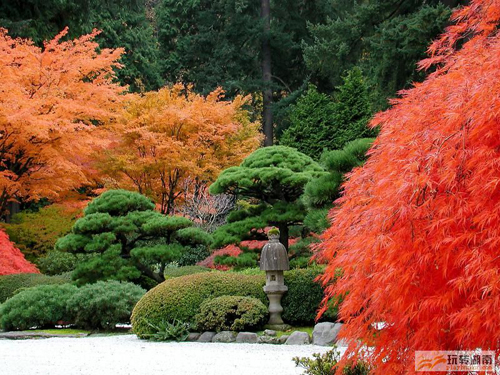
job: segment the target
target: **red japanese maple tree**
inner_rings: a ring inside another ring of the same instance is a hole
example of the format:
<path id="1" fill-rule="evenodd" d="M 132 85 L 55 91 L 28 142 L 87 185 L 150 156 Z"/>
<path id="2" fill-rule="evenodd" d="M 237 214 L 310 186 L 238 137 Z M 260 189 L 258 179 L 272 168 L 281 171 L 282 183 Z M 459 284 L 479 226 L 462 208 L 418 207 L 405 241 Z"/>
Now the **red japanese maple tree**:
<path id="1" fill-rule="evenodd" d="M 14 245 L 9 239 L 8 235 L 4 232 L 0 230 L 0 275 L 4 275 L 22 273 L 39 273 L 38 269 L 32 264 L 26 260 L 20 250 L 14 246 Z"/>
<path id="2" fill-rule="evenodd" d="M 469 5 L 454 13 L 454 24 L 429 48 L 429 58 L 421 62 L 421 68 L 435 67 L 435 71 L 422 83 L 403 93 L 401 98 L 394 100 L 392 108 L 376 116 L 371 125 L 382 129 L 370 152 L 370 158 L 363 167 L 354 170 L 350 175 L 336 209 L 331 212 L 332 227 L 323 234 L 324 242 L 316 255 L 330 262 L 321 280 L 328 285 L 325 301 L 339 294 L 345 294 L 339 317 L 346 323 L 341 334 L 349 343 L 348 353 L 356 357 L 366 357 L 374 367 L 374 374 L 403 374 L 414 373 L 415 350 L 467 350 L 479 348 L 500 352 L 500 34 L 500 0 L 472 0 Z M 376 332 L 375 322 L 385 322 L 384 328 Z M 374 351 L 367 355 L 362 348 L 373 345 Z M 341 268 L 341 277 L 333 283 Z"/>

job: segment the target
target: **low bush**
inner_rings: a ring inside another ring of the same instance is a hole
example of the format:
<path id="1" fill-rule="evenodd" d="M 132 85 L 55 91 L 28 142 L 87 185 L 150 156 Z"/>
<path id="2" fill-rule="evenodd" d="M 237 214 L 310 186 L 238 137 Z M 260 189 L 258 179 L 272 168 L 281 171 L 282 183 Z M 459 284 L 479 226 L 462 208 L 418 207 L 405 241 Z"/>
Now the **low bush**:
<path id="1" fill-rule="evenodd" d="M 37 265 L 40 270 L 43 274 L 50 275 L 59 275 L 68 272 L 72 272 L 77 266 L 78 262 L 87 260 L 91 258 L 92 254 L 75 254 L 53 250 L 48 252 L 44 257 L 38 258 Z"/>
<path id="2" fill-rule="evenodd" d="M 259 300 L 253 297 L 235 296 L 222 296 L 209 300 L 205 300 L 200 307 L 200 313 L 196 315 L 195 319 L 198 330 L 205 331 L 215 331 L 219 332 L 225 330 L 236 331 L 255 330 L 262 327 L 267 322 L 268 311 L 267 307 Z"/>
<path id="3" fill-rule="evenodd" d="M 209 248 L 204 245 L 198 245 L 196 246 L 187 246 L 182 253 L 178 261 L 180 266 L 192 266 L 202 261 L 207 258 L 210 254 Z M 191 229 L 190 227 L 185 229 Z"/>
<path id="4" fill-rule="evenodd" d="M 3 330 L 23 330 L 36 327 L 39 328 L 52 327 L 60 321 L 70 322 L 74 319 L 69 311 L 67 301 L 77 291 L 77 287 L 69 284 L 63 285 L 42 285 L 26 289 L 10 298 L 0 306 L 0 325 Z"/>
<path id="5" fill-rule="evenodd" d="M 264 275 L 254 276 L 248 276 L 235 273 L 207 272 L 180 277 L 167 280 L 151 290 L 138 302 L 133 311 L 132 318 L 133 331 L 141 338 L 147 338 L 147 335 L 154 333 L 151 325 L 157 326 L 163 321 L 172 321 L 176 319 L 188 323 L 194 322 L 195 315 L 199 313 L 201 304 L 207 299 L 228 295 L 239 295 L 255 297 L 267 305 L 267 298 L 263 291 Z"/>
<path id="6" fill-rule="evenodd" d="M 194 274 L 207 272 L 211 272 L 213 270 L 211 269 L 206 267 L 198 266 L 184 266 L 180 267 L 176 267 L 168 268 L 164 271 L 164 276 L 166 280 L 168 279 Z"/>
<path id="7" fill-rule="evenodd" d="M 174 340 L 179 342 L 184 341 L 188 338 L 190 325 L 191 324 L 185 323 L 175 319 L 171 322 L 165 321 L 165 320 L 160 322 L 156 325 L 152 324 L 149 324 L 152 329 L 153 329 L 154 333 L 146 335 L 146 338 L 153 341 L 172 341 Z"/>
<path id="8" fill-rule="evenodd" d="M 282 318 L 286 323 L 297 326 L 314 324 L 319 306 L 324 296 L 323 288 L 320 284 L 314 281 L 317 276 L 324 271 L 322 267 L 309 267 L 311 268 L 289 270 L 284 273 L 285 285 L 289 288 L 282 300 L 283 312 Z M 330 309 L 324 313 L 321 320 L 334 321 L 337 319 L 337 306 L 332 305 Z"/>
<path id="9" fill-rule="evenodd" d="M 90 284 L 80 287 L 68 301 L 68 309 L 74 317 L 74 323 L 79 327 L 86 329 L 114 329 L 117 323 L 129 323 L 131 314 L 133 308 L 146 291 L 133 283 L 113 281 L 100 281 L 94 284 Z"/>
<path id="10" fill-rule="evenodd" d="M 1 224 L 5 229 L 10 238 L 25 255 L 27 260 L 34 261 L 38 258 L 54 248 L 55 243 L 57 239 L 67 234 L 76 220 L 77 216 L 81 213 L 81 209 L 69 207 L 59 204 L 55 204 L 42 208 L 36 212 L 23 211 L 14 215 L 10 223 L 5 223 Z"/>
<path id="11" fill-rule="evenodd" d="M 304 357 L 300 358 L 294 356 L 293 361 L 295 362 L 296 366 L 305 369 L 303 375 L 369 375 L 369 366 L 365 363 L 361 361 L 358 361 L 355 366 L 346 367 L 342 372 L 333 367 L 337 364 L 341 357 L 340 353 L 335 346 L 333 349 L 323 354 L 315 353 L 312 358 Z"/>
<path id="12" fill-rule="evenodd" d="M 14 295 L 16 291 L 22 288 L 28 288 L 40 285 L 65 284 L 71 282 L 70 275 L 49 276 L 40 274 L 23 273 L 21 274 L 15 274 L 0 276 L 0 304 L 2 303 Z"/>

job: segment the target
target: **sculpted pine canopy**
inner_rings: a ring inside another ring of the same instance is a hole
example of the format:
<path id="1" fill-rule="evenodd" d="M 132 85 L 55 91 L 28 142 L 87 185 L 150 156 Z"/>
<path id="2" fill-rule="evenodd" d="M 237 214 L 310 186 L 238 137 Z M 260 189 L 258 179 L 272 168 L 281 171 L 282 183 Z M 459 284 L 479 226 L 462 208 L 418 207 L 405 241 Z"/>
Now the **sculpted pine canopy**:
<path id="1" fill-rule="evenodd" d="M 375 374 L 414 373 L 414 350 L 468 350 L 479 348 L 498 351 L 500 316 L 500 284 L 498 251 L 500 243 L 500 103 L 500 39 L 498 32 L 500 17 L 500 2 L 496 0 L 476 1 L 454 14 L 455 24 L 429 48 L 430 57 L 420 64 L 425 68 L 433 66 L 437 68 L 424 82 L 403 93 L 402 98 L 395 100 L 392 108 L 378 115 L 372 122 L 372 126 L 380 126 L 381 131 L 370 152 L 370 156 L 364 167 L 354 170 L 344 188 L 344 196 L 337 201 L 341 205 L 331 212 L 332 227 L 323 235 L 324 243 L 317 255 L 330 263 L 321 281 L 328 284 L 342 268 L 342 278 L 327 288 L 327 298 L 347 293 L 339 313 L 347 323 L 343 334 L 350 342 L 349 353 L 360 354 L 361 344 L 375 345 L 375 351 L 369 360 L 376 365 Z M 375 322 L 386 322 L 385 328 L 375 334 Z"/>

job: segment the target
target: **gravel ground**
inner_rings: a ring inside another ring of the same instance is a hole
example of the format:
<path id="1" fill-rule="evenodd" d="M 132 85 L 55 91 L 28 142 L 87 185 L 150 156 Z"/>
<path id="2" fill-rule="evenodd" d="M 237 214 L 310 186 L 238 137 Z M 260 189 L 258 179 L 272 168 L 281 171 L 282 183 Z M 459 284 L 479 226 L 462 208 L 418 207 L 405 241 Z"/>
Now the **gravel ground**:
<path id="1" fill-rule="evenodd" d="M 33 340 L 0 340 L 0 374 L 5 375 L 163 375 L 286 375 L 302 374 L 303 370 L 295 367 L 292 358 L 296 356 L 310 356 L 314 353 L 325 352 L 330 348 L 310 345 L 300 346 L 256 344 L 182 343 L 168 343 L 141 341 L 133 335 L 121 335 L 119 336 L 76 338 L 56 338 Z"/>

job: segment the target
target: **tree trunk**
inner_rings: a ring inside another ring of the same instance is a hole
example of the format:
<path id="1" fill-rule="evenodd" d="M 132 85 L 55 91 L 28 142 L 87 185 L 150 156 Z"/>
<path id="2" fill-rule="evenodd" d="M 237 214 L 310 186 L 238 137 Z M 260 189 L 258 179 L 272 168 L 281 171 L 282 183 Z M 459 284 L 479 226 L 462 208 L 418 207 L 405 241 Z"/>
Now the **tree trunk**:
<path id="1" fill-rule="evenodd" d="M 263 83 L 264 87 L 263 92 L 263 130 L 265 137 L 264 146 L 273 146 L 273 133 L 272 102 L 271 75 L 271 51 L 269 38 L 270 36 L 270 0 L 261 0 L 261 16 L 264 25 L 264 29 L 262 43 L 262 67 Z"/>
<path id="2" fill-rule="evenodd" d="M 289 245 L 288 243 L 289 239 L 289 229 L 287 223 L 279 223 L 278 226 L 278 228 L 280 232 L 280 241 L 285 247 L 288 253 Z"/>

